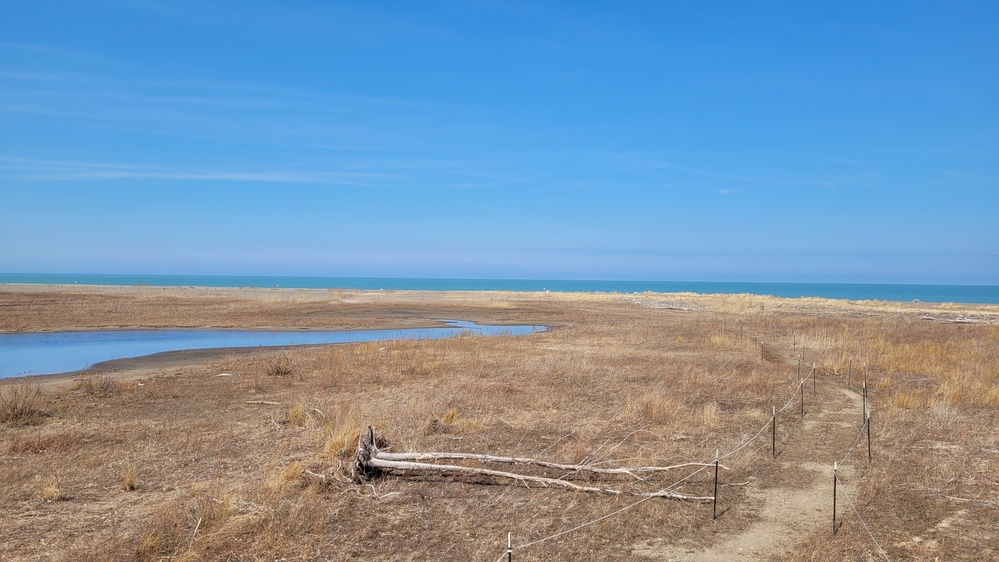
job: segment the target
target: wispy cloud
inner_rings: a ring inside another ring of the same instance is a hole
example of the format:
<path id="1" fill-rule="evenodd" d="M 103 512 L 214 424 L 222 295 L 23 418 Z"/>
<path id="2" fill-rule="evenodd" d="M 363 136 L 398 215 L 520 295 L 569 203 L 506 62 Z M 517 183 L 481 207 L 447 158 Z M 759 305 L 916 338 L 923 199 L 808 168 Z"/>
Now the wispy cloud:
<path id="1" fill-rule="evenodd" d="M 126 77 L 109 77 L 79 72 L 5 69 L 0 71 L 0 79 L 21 82 L 63 82 L 100 88 L 100 91 L 69 91 L 63 92 L 74 97 L 99 95 L 104 97 L 146 103 L 210 104 L 215 105 L 262 107 L 267 106 L 293 107 L 299 110 L 329 110 L 347 106 L 352 107 L 368 106 L 409 110 L 443 111 L 457 109 L 455 105 L 413 99 L 346 93 L 334 93 L 246 83 L 188 80 L 172 80 Z M 238 97 L 230 94 L 234 92 L 244 95 Z"/>
<path id="2" fill-rule="evenodd" d="M 8 80 L 44 82 L 72 82 L 76 83 L 85 82 L 93 82 L 94 78 L 85 74 L 73 72 L 27 71 L 13 70 L 0 71 L 0 78 Z"/>
<path id="3" fill-rule="evenodd" d="M 50 57 L 58 58 L 79 63 L 88 63 L 114 67 L 135 69 L 142 68 L 141 66 L 126 62 L 113 58 L 85 51 L 40 44 L 0 41 L 0 49 L 11 51 L 27 52 Z"/>
<path id="4" fill-rule="evenodd" d="M 0 176 L 13 180 L 46 182 L 57 181 L 111 180 L 130 179 L 189 180 L 227 182 L 257 182 L 319 184 L 354 186 L 370 185 L 375 180 L 389 178 L 389 174 L 333 170 L 267 170 L 191 169 L 135 164 L 100 162 L 7 158 L 0 157 Z"/>

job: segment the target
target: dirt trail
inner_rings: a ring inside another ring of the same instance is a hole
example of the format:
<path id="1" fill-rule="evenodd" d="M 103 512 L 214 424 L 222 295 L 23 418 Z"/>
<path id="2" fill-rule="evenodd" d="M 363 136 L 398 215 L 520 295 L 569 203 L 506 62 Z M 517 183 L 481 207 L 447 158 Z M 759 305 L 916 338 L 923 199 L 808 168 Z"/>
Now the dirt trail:
<path id="1" fill-rule="evenodd" d="M 747 505 L 735 507 L 750 511 L 758 519 L 747 528 L 707 548 L 671 544 L 668 539 L 652 540 L 635 546 L 631 552 L 638 556 L 673 562 L 747 560 L 762 560 L 779 553 L 814 530 L 824 527 L 832 530 L 832 489 L 833 463 L 841 460 L 849 449 L 861 426 L 863 405 L 861 395 L 830 380 L 819 384 L 816 399 L 806 395 L 806 413 L 802 426 L 775 460 L 779 468 L 773 477 L 767 477 L 766 488 L 756 481 L 748 491 Z M 846 482 L 853 482 L 853 468 L 863 456 L 858 443 L 846 466 L 839 473 Z M 816 400 L 811 412 L 807 410 L 809 400 Z M 852 493 L 855 486 L 848 485 L 847 489 Z M 838 515 L 845 514 L 841 506 Z"/>

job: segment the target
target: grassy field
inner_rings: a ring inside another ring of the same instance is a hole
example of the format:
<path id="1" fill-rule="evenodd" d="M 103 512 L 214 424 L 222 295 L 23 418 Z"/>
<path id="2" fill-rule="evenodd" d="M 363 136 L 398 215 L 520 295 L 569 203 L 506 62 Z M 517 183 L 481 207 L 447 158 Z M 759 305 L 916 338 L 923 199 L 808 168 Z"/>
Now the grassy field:
<path id="1" fill-rule="evenodd" d="M 369 343 L 218 354 L 185 364 L 144 363 L 52 379 L 0 381 L 0 560 L 498 560 L 512 532 L 515 560 L 981 560 L 999 557 L 999 307 L 789 299 L 749 296 L 374 292 L 352 291 L 0 287 L 0 332 L 136 327 L 309 328 L 338 329 L 435 325 L 442 317 L 490 323 L 547 324 L 552 330 L 528 336 Z M 596 467 L 670 465 L 723 458 L 716 520 L 709 502 L 643 497 L 643 493 L 667 489 L 694 496 L 713 496 L 714 470 L 678 469 L 637 479 L 522 467 L 503 468 L 619 490 L 622 495 L 577 492 L 485 476 L 392 471 L 358 485 L 347 471 L 362 429 L 374 425 L 386 450 L 463 452 L 533 458 Z M 851 449 L 863 426 L 862 387 L 865 374 L 872 420 L 872 462 L 868 463 L 865 441 Z M 832 533 L 832 462 L 843 460 L 843 482 L 837 534 Z M 771 448 L 771 412 L 788 405 L 778 416 L 776 456 Z"/>

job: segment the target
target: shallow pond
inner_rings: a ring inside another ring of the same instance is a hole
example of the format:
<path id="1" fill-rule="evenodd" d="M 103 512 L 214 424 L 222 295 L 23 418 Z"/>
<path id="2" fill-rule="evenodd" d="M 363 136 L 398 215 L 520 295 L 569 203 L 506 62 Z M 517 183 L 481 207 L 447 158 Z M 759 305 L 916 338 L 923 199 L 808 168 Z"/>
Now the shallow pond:
<path id="1" fill-rule="evenodd" d="M 513 326 L 490 326 L 461 321 L 445 321 L 450 327 L 344 331 L 246 331 L 224 330 L 133 330 L 0 334 L 0 378 L 30 375 L 53 374 L 77 371 L 107 360 L 137 357 L 170 351 L 223 348 L 304 345 L 412 339 L 437 339 L 451 337 L 464 333 L 489 336 L 500 335 L 522 335 L 546 330 L 544 326 L 517 325 Z"/>

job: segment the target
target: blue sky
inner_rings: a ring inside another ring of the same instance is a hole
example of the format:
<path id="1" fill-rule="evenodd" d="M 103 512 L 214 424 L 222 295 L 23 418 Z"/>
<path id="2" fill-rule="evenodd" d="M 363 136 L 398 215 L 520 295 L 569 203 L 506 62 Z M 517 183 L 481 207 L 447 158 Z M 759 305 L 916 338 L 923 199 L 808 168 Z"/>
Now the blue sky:
<path id="1" fill-rule="evenodd" d="M 999 284 L 999 4 L 992 2 L 290 2 L 153 0 L 6 1 L 0 30 L 0 271 L 669 280 Z"/>

